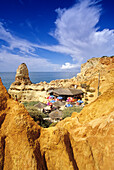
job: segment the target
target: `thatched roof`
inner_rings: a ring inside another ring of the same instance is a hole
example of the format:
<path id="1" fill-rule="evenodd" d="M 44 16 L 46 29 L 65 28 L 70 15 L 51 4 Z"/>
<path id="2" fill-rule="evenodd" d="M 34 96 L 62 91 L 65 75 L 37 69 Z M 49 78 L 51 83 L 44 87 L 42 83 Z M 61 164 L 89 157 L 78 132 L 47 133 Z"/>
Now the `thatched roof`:
<path id="1" fill-rule="evenodd" d="M 58 88 L 59 89 L 55 89 L 53 92 L 58 95 L 62 96 L 63 95 L 72 95 L 72 94 L 68 88 Z"/>
<path id="2" fill-rule="evenodd" d="M 71 96 L 81 94 L 83 94 L 83 91 L 78 89 L 72 88 L 57 88 L 59 89 L 54 89 L 53 92 L 54 93 L 61 96 L 68 95 L 66 96 Z"/>
<path id="3" fill-rule="evenodd" d="M 83 91 L 79 89 L 72 88 L 70 89 L 69 89 L 73 95 L 83 94 L 84 92 Z"/>
<path id="4" fill-rule="evenodd" d="M 45 104 L 41 102 L 38 102 L 40 103 L 33 105 L 36 107 L 40 109 L 41 109 L 47 106 L 45 105 L 47 104 Z"/>
<path id="5" fill-rule="evenodd" d="M 53 105 L 57 107 L 60 107 L 64 105 L 66 103 L 60 102 L 62 101 L 58 101 L 53 104 Z"/>
<path id="6" fill-rule="evenodd" d="M 55 119 L 63 117 L 62 116 L 62 112 L 57 109 L 57 110 L 52 111 L 49 115 L 50 118 L 51 116 L 51 119 Z"/>
<path id="7" fill-rule="evenodd" d="M 48 93 L 51 93 L 55 90 L 49 90 Z"/>

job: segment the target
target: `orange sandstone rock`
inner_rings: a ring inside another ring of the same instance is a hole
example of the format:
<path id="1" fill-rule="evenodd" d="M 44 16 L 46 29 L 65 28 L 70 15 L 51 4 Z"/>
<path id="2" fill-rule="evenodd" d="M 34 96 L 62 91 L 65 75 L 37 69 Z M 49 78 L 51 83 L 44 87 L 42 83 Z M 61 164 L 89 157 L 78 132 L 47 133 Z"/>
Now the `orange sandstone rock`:
<path id="1" fill-rule="evenodd" d="M 104 105 L 106 93 L 102 94 L 95 102 L 89 105 L 82 110 L 81 114 L 73 114 L 72 117 L 67 118 L 59 122 L 55 127 L 51 127 L 46 129 L 42 128 L 34 122 L 22 104 L 15 101 L 11 98 L 2 84 L 0 79 L 0 170 L 38 170 L 59 170 L 95 170 L 114 169 L 113 158 L 114 157 L 113 146 L 114 136 L 113 132 L 114 128 L 114 117 L 113 106 L 107 102 L 107 111 L 106 108 L 104 116 L 101 109 Z M 110 94 L 113 92 L 113 87 L 106 92 Z M 110 99 L 111 104 L 113 99 Z"/>
<path id="2" fill-rule="evenodd" d="M 40 155 L 40 150 L 37 146 L 38 152 L 36 152 L 35 144 L 35 140 L 40 136 L 40 132 L 41 128 L 35 123 L 26 110 L 23 105 L 11 99 L 6 90 L 2 84 L 0 79 L 0 133 L 0 170 L 5 169 L 3 170 L 23 169 L 41 169 L 43 168 L 42 159 Z M 38 161 L 39 158 L 39 163 Z"/>

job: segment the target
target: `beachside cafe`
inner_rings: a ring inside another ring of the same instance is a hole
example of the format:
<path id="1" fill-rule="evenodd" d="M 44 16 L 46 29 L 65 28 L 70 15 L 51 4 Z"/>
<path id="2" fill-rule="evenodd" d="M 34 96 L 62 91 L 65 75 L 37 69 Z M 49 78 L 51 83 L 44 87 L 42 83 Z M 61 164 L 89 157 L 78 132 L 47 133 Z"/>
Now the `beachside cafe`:
<path id="1" fill-rule="evenodd" d="M 82 99 L 83 94 L 84 92 L 82 90 L 74 88 L 56 88 L 58 89 L 54 89 L 49 92 L 51 92 L 50 95 L 54 95 L 56 97 L 61 96 L 64 98 L 62 99 L 66 101 L 68 97 L 74 97 L 72 98 L 79 100 L 77 99 Z"/>

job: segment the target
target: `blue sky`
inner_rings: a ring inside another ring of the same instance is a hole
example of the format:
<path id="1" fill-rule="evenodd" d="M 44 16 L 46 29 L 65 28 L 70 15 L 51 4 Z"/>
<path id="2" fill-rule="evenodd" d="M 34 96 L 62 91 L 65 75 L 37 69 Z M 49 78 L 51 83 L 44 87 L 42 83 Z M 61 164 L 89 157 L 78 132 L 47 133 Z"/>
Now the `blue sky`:
<path id="1" fill-rule="evenodd" d="M 93 57 L 101 57 L 105 55 L 110 56 L 114 55 L 114 14 L 113 10 L 114 6 L 114 0 L 54 0 L 0 0 L 0 72 L 11 72 L 16 71 L 17 67 L 22 63 L 26 63 L 30 71 L 76 71 L 80 70 L 81 64 L 85 62 L 89 59 Z"/>

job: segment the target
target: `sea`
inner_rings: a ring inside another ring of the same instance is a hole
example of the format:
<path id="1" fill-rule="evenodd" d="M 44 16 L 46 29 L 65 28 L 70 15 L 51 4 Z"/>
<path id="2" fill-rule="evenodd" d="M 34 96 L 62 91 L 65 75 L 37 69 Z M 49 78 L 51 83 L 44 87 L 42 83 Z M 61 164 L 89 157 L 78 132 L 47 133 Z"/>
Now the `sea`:
<path id="1" fill-rule="evenodd" d="M 75 72 L 29 72 L 29 75 L 31 82 L 35 84 L 41 82 L 42 80 L 42 82 L 46 81 L 48 83 L 53 80 L 60 79 L 69 79 L 77 76 L 77 73 Z M 0 76 L 2 80 L 3 85 L 5 86 L 7 90 L 9 89 L 11 84 L 15 81 L 15 78 L 16 72 L 0 72 Z"/>

